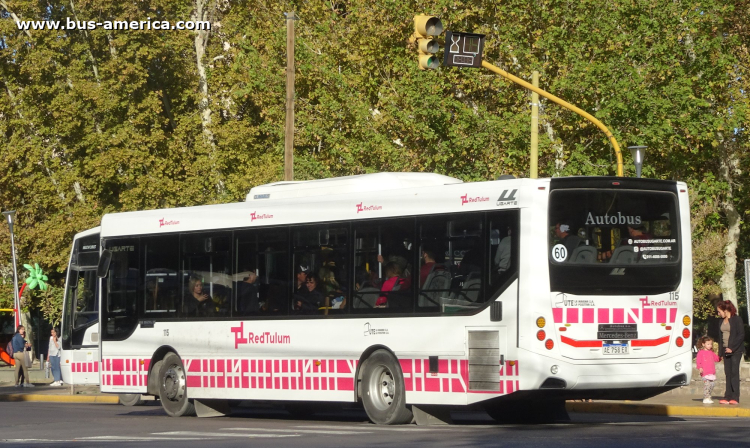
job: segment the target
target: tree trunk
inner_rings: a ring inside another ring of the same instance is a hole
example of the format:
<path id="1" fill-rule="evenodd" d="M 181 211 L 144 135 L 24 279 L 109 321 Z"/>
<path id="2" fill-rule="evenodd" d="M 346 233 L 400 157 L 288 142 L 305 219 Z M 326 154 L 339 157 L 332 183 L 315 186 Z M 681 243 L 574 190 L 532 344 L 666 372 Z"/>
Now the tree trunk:
<path id="1" fill-rule="evenodd" d="M 216 166 L 216 146 L 215 137 L 211 129 L 212 123 L 212 112 L 210 107 L 209 92 L 205 67 L 203 62 L 210 35 L 210 30 L 195 30 L 194 46 L 196 54 L 196 67 L 199 79 L 199 88 L 200 96 L 199 109 L 200 113 L 202 130 L 204 141 L 208 147 L 212 176 L 215 181 L 215 188 L 217 193 L 221 194 L 224 190 L 224 184 L 219 171 Z M 208 4 L 211 0 L 195 0 L 195 7 L 192 20 L 197 21 L 210 21 Z"/>
<path id="2" fill-rule="evenodd" d="M 721 206 L 727 217 L 727 229 L 724 248 L 724 271 L 719 282 L 725 300 L 730 300 L 738 308 L 738 303 L 736 287 L 737 247 L 738 248 L 742 220 L 735 203 L 733 194 L 734 180 L 742 174 L 739 165 L 738 155 L 734 149 L 735 142 L 726 142 L 721 133 L 717 133 L 723 155 L 720 159 L 720 170 L 721 178 L 727 183 L 727 191 Z"/>

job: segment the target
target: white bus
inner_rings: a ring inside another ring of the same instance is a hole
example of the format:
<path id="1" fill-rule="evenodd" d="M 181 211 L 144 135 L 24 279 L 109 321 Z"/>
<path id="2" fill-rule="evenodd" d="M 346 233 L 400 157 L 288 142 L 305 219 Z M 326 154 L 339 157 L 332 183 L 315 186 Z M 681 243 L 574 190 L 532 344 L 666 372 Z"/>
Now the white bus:
<path id="1" fill-rule="evenodd" d="M 225 414 L 231 400 L 268 400 L 315 407 L 317 402 L 361 402 L 370 419 L 377 424 L 399 424 L 457 407 L 486 409 L 494 418 L 553 418 L 563 414 L 565 399 L 643 399 L 688 383 L 691 373 L 692 280 L 688 193 L 682 182 L 607 177 L 597 178 L 511 179 L 472 183 L 428 173 L 380 173 L 304 182 L 281 182 L 252 188 L 244 203 L 108 214 L 101 221 L 99 377 L 102 392 L 156 396 L 169 416 Z"/>

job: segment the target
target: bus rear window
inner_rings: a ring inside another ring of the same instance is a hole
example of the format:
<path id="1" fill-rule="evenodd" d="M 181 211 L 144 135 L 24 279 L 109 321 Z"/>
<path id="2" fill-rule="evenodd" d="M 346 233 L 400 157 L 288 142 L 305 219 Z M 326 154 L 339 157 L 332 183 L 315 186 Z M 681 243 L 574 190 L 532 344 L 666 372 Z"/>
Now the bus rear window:
<path id="1" fill-rule="evenodd" d="M 656 191 L 596 189 L 561 189 L 551 192 L 549 211 L 549 236 L 548 253 L 552 284 L 560 290 L 584 292 L 588 290 L 607 290 L 609 285 L 620 291 L 639 285 L 647 288 L 651 286 L 661 290 L 674 283 L 675 276 L 679 279 L 679 222 L 675 196 L 672 192 Z M 661 279 L 653 277 L 658 273 Z"/>

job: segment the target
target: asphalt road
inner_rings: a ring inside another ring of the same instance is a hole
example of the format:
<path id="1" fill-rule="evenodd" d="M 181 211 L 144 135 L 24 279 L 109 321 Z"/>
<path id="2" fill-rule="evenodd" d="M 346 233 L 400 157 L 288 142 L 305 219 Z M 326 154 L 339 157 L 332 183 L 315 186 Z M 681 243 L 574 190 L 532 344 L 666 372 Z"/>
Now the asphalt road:
<path id="1" fill-rule="evenodd" d="M 362 410 L 339 410 L 321 414 L 305 420 L 291 418 L 284 410 L 240 407 L 229 417 L 199 419 L 195 417 L 169 418 L 158 406 L 126 407 L 120 405 L 2 402 L 0 406 L 0 444 L 16 446 L 107 447 L 148 446 L 169 447 L 204 446 L 243 446 L 320 448 L 365 446 L 370 447 L 406 446 L 443 447 L 516 446 L 521 447 L 677 447 L 750 446 L 750 421 L 745 418 L 682 418 L 614 415 L 572 414 L 572 423 L 543 425 L 498 425 L 483 413 L 453 413 L 455 424 L 451 426 L 418 426 L 414 425 L 383 427 L 370 424 Z"/>

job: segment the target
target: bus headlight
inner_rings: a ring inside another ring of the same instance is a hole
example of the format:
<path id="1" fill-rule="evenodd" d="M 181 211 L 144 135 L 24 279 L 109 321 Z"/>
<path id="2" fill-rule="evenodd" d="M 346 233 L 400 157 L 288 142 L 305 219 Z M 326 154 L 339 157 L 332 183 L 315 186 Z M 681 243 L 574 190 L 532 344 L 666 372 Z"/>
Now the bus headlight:
<path id="1" fill-rule="evenodd" d="M 676 371 L 680 371 L 681 369 L 681 362 L 677 362 L 675 365 L 675 369 Z"/>
<path id="2" fill-rule="evenodd" d="M 550 370 L 552 374 L 557 374 L 559 369 L 557 365 L 553 365 Z"/>

